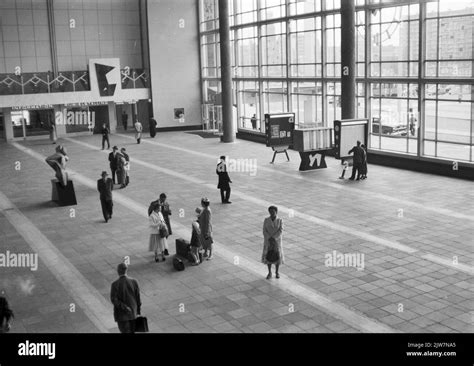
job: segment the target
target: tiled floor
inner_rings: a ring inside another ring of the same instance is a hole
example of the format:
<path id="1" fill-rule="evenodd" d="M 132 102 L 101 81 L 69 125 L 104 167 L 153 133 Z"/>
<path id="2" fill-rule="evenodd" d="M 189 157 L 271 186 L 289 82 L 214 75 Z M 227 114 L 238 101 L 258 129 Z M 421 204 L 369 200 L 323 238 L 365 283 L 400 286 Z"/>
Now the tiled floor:
<path id="1" fill-rule="evenodd" d="M 337 179 L 340 173 L 339 162 L 329 157 L 327 170 L 302 173 L 298 171 L 299 155 L 290 150 L 291 163 L 280 161 L 271 166 L 271 150 L 262 145 L 240 140 L 233 144 L 222 144 L 217 140 L 181 133 L 161 133 L 154 139 L 145 138 L 139 146 L 130 135 L 113 135 L 111 144 L 126 147 L 132 159 L 131 186 L 114 192 L 114 217 L 107 225 L 103 221 L 95 185 L 102 170 L 108 170 L 107 152 L 100 151 L 99 136 L 59 140 L 67 146 L 70 159 L 68 167 L 75 185 L 78 206 L 58 207 L 50 202 L 53 172 L 43 161 L 55 149 L 47 140 L 0 145 L 0 190 L 6 197 L 0 211 L 0 253 L 41 251 L 38 271 L 22 268 L 0 268 L 0 282 L 16 313 L 13 332 L 79 332 L 118 331 L 113 322 L 109 293 L 111 282 L 116 278 L 115 267 L 126 255 L 131 258 L 130 275 L 139 281 L 146 315 L 152 332 L 471 332 L 474 328 L 474 192 L 471 182 L 378 166 L 369 166 L 369 180 L 358 182 Z M 168 240 L 173 255 L 176 237 L 189 238 L 194 209 L 202 196 L 210 197 L 216 246 L 214 260 L 178 273 L 173 270 L 170 257 L 165 263 L 155 263 L 147 250 L 148 238 L 146 207 L 162 192 L 166 192 L 173 211 L 172 224 L 175 234 Z M 284 243 L 286 262 L 281 269 L 282 279 L 265 280 L 266 268 L 260 261 L 262 246 L 262 224 L 270 204 L 276 204 L 284 221 Z M 219 155 L 227 155 L 232 159 L 257 159 L 257 172 L 231 172 L 233 205 L 221 205 L 216 183 L 215 166 Z M 336 253 L 364 255 L 363 267 L 358 270 L 348 263 L 328 267 L 326 258 Z M 44 237 L 40 245 L 27 234 L 39 230 Z M 57 266 L 46 255 L 58 255 Z M 21 170 L 15 170 L 16 162 L 21 162 Z M 77 305 L 74 313 L 70 311 L 71 304 Z"/>

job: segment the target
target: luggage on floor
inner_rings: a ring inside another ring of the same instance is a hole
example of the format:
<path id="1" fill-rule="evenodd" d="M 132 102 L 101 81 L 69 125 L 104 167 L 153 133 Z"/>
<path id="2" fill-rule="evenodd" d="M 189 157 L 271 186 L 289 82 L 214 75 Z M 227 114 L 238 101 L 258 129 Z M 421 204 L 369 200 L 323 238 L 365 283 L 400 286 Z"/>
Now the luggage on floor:
<path id="1" fill-rule="evenodd" d="M 177 255 L 175 255 L 173 259 L 173 267 L 178 271 L 182 271 L 186 268 L 185 267 L 183 260 Z"/>
<path id="2" fill-rule="evenodd" d="M 190 242 L 184 239 L 180 238 L 179 238 L 177 239 L 176 240 L 176 254 L 184 258 L 189 258 L 189 254 L 191 250 L 190 243 Z"/>

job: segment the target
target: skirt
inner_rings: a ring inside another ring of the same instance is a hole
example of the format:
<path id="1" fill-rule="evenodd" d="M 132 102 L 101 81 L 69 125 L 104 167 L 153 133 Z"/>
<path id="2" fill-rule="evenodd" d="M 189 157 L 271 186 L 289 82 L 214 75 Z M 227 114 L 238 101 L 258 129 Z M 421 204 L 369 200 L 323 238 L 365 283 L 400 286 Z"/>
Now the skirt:
<path id="1" fill-rule="evenodd" d="M 149 247 L 149 251 L 158 253 L 162 253 L 166 247 L 166 238 L 161 238 L 159 234 L 150 234 Z"/>

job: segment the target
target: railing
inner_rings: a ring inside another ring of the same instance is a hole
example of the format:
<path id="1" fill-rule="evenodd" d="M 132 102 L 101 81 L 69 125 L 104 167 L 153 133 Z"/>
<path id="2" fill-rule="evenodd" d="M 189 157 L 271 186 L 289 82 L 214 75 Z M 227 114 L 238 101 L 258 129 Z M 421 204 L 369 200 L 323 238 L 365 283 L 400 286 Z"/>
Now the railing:
<path id="1" fill-rule="evenodd" d="M 68 71 L 66 72 L 61 72 L 55 77 L 52 72 L 12 74 L 0 74 L 0 95 L 19 95 L 28 94 L 90 91 L 89 71 Z M 121 75 L 122 89 L 149 88 L 149 78 L 148 71 L 143 69 L 127 69 L 121 70 Z"/>

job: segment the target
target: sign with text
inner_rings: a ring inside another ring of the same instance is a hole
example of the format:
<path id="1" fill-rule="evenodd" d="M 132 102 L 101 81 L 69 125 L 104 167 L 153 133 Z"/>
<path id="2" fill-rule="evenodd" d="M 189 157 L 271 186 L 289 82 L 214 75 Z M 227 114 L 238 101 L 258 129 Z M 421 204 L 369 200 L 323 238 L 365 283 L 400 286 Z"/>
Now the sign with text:
<path id="1" fill-rule="evenodd" d="M 349 157 L 348 151 L 359 141 L 367 147 L 368 139 L 368 119 L 354 119 L 352 120 L 338 120 L 334 121 L 334 129 L 335 151 L 335 158 L 338 159 Z"/>
<path id="2" fill-rule="evenodd" d="M 293 137 L 294 127 L 295 113 L 283 113 L 279 114 L 265 114 L 266 147 L 284 146 L 284 145 L 288 146 L 293 144 Z"/>

